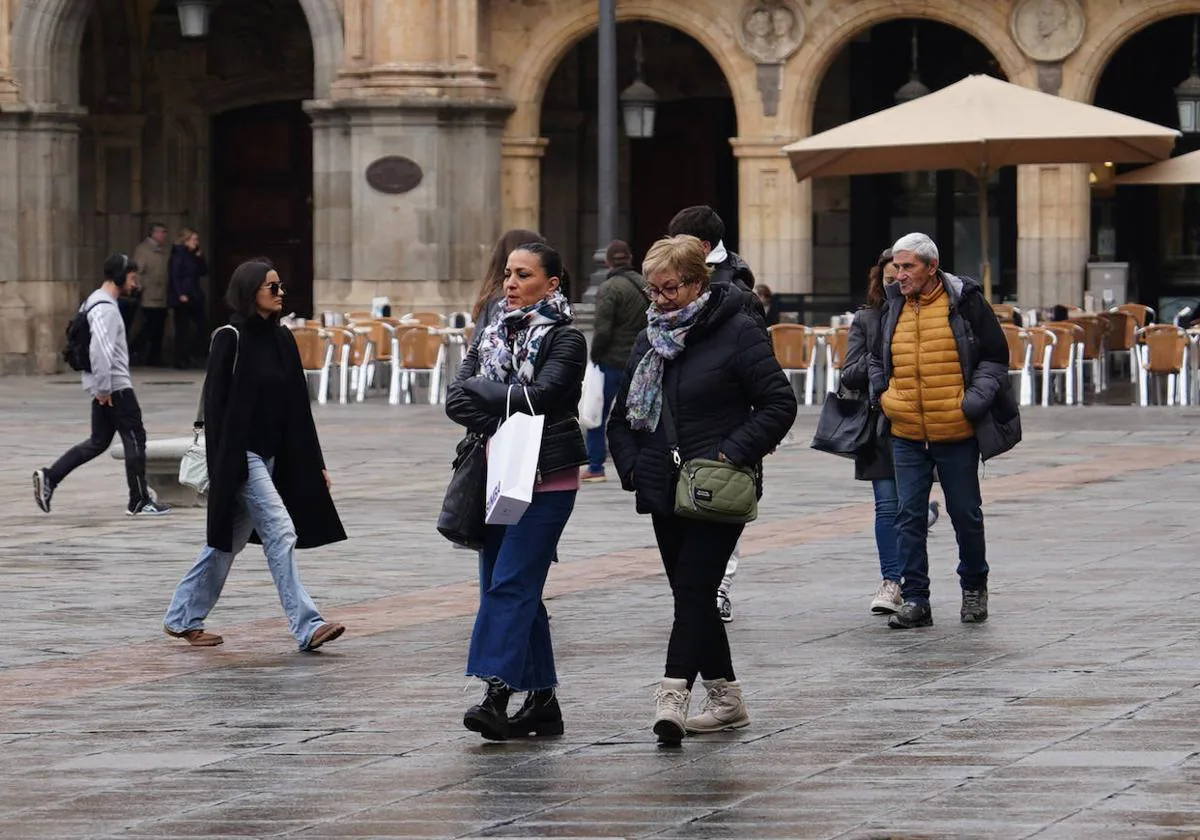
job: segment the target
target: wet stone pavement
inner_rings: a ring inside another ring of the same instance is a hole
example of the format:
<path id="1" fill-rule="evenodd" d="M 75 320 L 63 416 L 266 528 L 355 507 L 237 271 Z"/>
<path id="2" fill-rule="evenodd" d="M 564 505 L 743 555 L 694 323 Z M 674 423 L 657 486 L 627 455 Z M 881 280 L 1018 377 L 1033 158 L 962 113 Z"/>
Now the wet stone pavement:
<path id="1" fill-rule="evenodd" d="M 183 509 L 161 520 L 127 519 L 122 465 L 106 456 L 77 472 L 58 490 L 50 517 L 33 507 L 28 474 L 86 435 L 87 406 L 73 379 L 0 379 L 0 831 L 0 838 L 368 837 L 1013 838 L 1152 838 L 1200 836 L 1200 646 L 1200 580 L 1194 563 L 1200 535 L 1200 443 L 1196 410 L 1095 407 L 1026 410 L 1026 444 L 987 468 L 984 482 L 992 580 L 990 621 L 978 627 L 958 623 L 954 536 L 944 517 L 931 537 L 935 627 L 898 633 L 867 612 L 877 576 L 869 485 L 852 481 L 850 464 L 807 449 L 817 411 L 803 408 L 791 444 L 769 461 L 762 519 L 747 530 L 730 634 L 753 723 L 740 732 L 688 739 L 679 750 L 658 749 L 649 730 L 653 687 L 660 676 L 672 606 L 646 522 L 614 483 L 584 487 L 548 587 L 567 732 L 561 740 L 488 744 L 461 728 L 461 712 L 479 695 L 461 674 L 475 605 L 474 557 L 443 542 L 432 528 L 457 433 L 436 407 L 369 404 L 315 408 L 350 542 L 301 554 L 303 579 L 326 615 L 346 622 L 348 634 L 316 655 L 295 653 L 259 550 L 250 548 L 236 565 L 209 626 L 227 638 L 222 648 L 192 649 L 161 634 L 161 612 L 203 539 L 203 511 Z M 185 434 L 199 387 L 196 375 L 142 372 L 138 389 L 152 439 Z"/>

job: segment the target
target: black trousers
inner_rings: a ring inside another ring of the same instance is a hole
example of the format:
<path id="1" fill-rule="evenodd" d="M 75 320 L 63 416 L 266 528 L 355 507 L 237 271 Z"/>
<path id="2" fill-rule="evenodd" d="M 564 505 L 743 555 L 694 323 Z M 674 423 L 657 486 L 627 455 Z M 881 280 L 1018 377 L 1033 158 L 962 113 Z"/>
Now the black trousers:
<path id="1" fill-rule="evenodd" d="M 654 515 L 653 525 L 657 542 L 674 598 L 674 618 L 667 653 L 665 677 L 687 680 L 690 687 L 699 673 L 704 679 L 735 679 L 725 626 L 720 617 L 717 604 L 717 593 L 728 563 L 745 526 L 684 519 L 680 517 Z"/>
<path id="2" fill-rule="evenodd" d="M 150 498 L 145 475 L 145 451 L 146 437 L 140 407 L 133 390 L 127 389 L 112 393 L 112 406 L 92 400 L 91 435 L 89 439 L 71 448 L 46 471 L 52 485 L 57 486 L 75 469 L 107 451 L 115 435 L 120 435 L 124 450 L 124 461 L 131 505 Z"/>
<path id="3" fill-rule="evenodd" d="M 187 303 L 180 303 L 172 309 L 175 340 L 174 362 L 177 367 L 187 366 L 193 357 L 199 337 L 205 333 L 205 318 L 203 305 L 195 300 Z"/>
<path id="4" fill-rule="evenodd" d="M 140 356 L 144 363 L 151 366 L 161 366 L 164 333 L 168 310 L 164 308 L 149 308 L 142 306 L 143 322 L 131 349 Z"/>

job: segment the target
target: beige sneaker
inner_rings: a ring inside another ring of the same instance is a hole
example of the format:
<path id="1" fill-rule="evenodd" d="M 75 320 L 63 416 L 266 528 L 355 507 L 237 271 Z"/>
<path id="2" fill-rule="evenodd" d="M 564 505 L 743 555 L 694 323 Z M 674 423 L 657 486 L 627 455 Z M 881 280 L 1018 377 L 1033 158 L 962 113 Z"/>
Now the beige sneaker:
<path id="1" fill-rule="evenodd" d="M 879 586 L 871 603 L 871 612 L 875 614 L 892 614 L 898 611 L 903 602 L 900 585 L 894 581 L 883 580 Z"/>
<path id="2" fill-rule="evenodd" d="M 685 718 L 690 704 L 690 692 L 684 679 L 663 678 L 656 693 L 656 714 L 652 730 L 661 744 L 672 745 L 680 744 L 687 731 Z"/>
<path id="3" fill-rule="evenodd" d="M 686 726 L 688 733 L 699 734 L 738 729 L 749 725 L 750 721 L 739 682 L 719 679 L 711 681 L 703 681 L 707 693 L 699 715 L 687 719 Z"/>

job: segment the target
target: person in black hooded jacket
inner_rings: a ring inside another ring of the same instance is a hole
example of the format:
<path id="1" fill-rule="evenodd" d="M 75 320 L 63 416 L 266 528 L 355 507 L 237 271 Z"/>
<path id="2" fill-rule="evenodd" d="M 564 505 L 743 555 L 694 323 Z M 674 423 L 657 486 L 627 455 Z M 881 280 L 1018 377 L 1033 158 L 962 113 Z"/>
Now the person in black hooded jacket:
<path id="1" fill-rule="evenodd" d="M 233 561 L 249 541 L 261 542 L 292 634 L 301 651 L 311 651 L 341 636 L 345 629 L 340 623 L 325 621 L 300 581 L 293 551 L 344 540 L 346 536 L 329 492 L 331 485 L 312 416 L 308 388 L 296 342 L 290 331 L 278 323 L 285 291 L 277 271 L 264 257 L 240 264 L 231 277 L 226 301 L 234 311 L 229 325 L 214 332 L 203 393 L 203 419 L 210 486 L 207 514 L 207 543 L 177 587 L 164 619 L 164 632 L 196 646 L 219 646 L 223 638 L 203 630 L 204 621 L 218 599 Z"/>
<path id="2" fill-rule="evenodd" d="M 650 515 L 674 598 L 674 621 L 668 647 L 665 674 L 658 691 L 654 730 L 661 743 L 677 744 L 686 733 L 712 732 L 746 726 L 749 720 L 732 664 L 727 636 L 717 608 L 716 593 L 744 526 L 686 519 L 673 513 L 677 470 L 665 425 L 673 421 L 680 460 L 707 458 L 756 468 L 788 433 L 798 411 L 795 396 L 774 355 L 767 335 L 745 309 L 747 292 L 729 285 L 710 285 L 701 242 L 691 235 L 661 239 L 648 251 L 642 268 L 654 307 L 630 357 L 608 426 L 609 444 L 623 489 L 635 492 L 637 512 Z M 687 718 L 691 690 L 697 673 L 703 676 L 707 697 L 699 716 Z"/>

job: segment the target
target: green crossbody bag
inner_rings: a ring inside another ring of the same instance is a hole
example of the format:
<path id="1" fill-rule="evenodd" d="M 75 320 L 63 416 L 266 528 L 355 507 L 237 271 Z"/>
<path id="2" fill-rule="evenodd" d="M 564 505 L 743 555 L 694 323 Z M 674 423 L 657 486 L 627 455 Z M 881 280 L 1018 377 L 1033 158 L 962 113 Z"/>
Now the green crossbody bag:
<path id="1" fill-rule="evenodd" d="M 685 518 L 731 524 L 742 524 L 754 521 L 758 516 L 757 495 L 757 471 L 749 467 L 738 467 L 726 462 L 699 458 L 683 461 L 680 454 L 675 425 L 667 397 L 664 392 L 661 418 L 677 474 L 674 509 L 676 515 Z"/>

